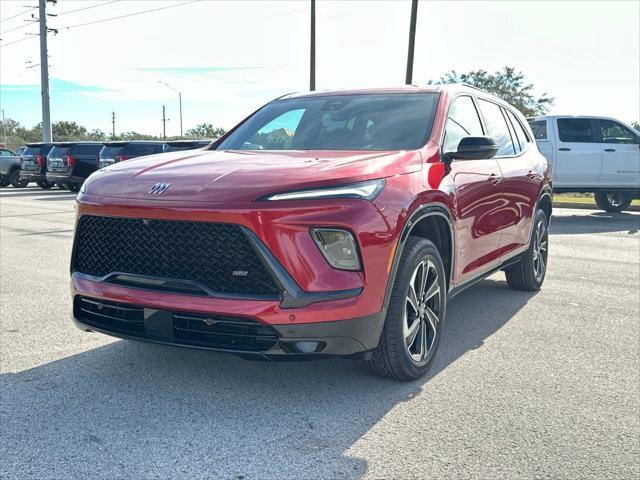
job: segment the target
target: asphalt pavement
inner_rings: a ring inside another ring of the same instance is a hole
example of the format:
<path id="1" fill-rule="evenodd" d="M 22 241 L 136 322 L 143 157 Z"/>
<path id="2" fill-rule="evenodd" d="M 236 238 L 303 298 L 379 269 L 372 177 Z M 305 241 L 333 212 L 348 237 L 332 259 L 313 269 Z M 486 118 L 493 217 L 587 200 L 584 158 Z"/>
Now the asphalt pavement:
<path id="1" fill-rule="evenodd" d="M 586 210 L 555 209 L 551 227 L 549 270 L 543 289 L 536 294 L 511 291 L 499 273 L 462 293 L 451 302 L 439 355 L 428 377 L 412 383 L 400 383 L 375 377 L 358 361 L 340 360 L 278 364 L 248 361 L 229 355 L 131 342 L 76 330 L 70 320 L 69 263 L 74 221 L 74 194 L 58 190 L 0 189 L 0 478 L 185 479 L 207 478 L 246 479 L 394 478 L 399 479 L 639 478 L 640 467 L 640 213 L 611 214 Z"/>

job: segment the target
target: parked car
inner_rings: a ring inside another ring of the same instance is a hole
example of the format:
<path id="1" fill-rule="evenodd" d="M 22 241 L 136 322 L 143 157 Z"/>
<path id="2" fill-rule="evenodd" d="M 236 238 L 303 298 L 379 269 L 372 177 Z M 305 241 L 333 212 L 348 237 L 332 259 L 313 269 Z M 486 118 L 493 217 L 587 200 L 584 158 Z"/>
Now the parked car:
<path id="1" fill-rule="evenodd" d="M 28 182 L 25 182 L 19 178 L 20 168 L 20 158 L 17 154 L 6 148 L 0 148 L 0 187 L 5 187 L 11 184 L 16 188 L 21 188 L 26 186 Z"/>
<path id="2" fill-rule="evenodd" d="M 188 150 L 192 150 L 202 148 L 207 146 L 211 144 L 213 140 L 180 140 L 178 141 L 169 141 L 165 143 L 164 152 L 168 152 Z"/>
<path id="3" fill-rule="evenodd" d="M 103 147 L 99 153 L 98 162 L 98 168 L 103 168 L 112 164 L 142 156 L 145 156 L 160 153 L 164 150 L 165 143 L 157 141 L 121 141 L 117 142 L 105 142 Z"/>
<path id="4" fill-rule="evenodd" d="M 55 185 L 46 180 L 47 156 L 53 147 L 53 143 L 29 143 L 21 155 L 20 179 L 25 185 L 29 182 L 35 182 L 40 188 L 49 189 Z"/>
<path id="5" fill-rule="evenodd" d="M 167 153 L 147 159 L 115 164 L 88 179 L 77 198 L 77 220 L 71 265 L 73 314 L 77 327 L 125 338 L 230 352 L 275 360 L 340 356 L 364 358 L 376 374 L 406 380 L 418 378 L 430 368 L 439 344 L 448 301 L 452 296 L 498 270 L 505 270 L 508 286 L 518 290 L 538 290 L 545 279 L 552 197 L 547 161 L 539 152 L 525 118 L 516 109 L 486 92 L 465 86 L 451 85 L 288 95 L 267 104 L 205 150 Z"/>
<path id="6" fill-rule="evenodd" d="M 97 161 L 98 155 L 104 144 L 100 142 L 65 142 L 63 143 L 56 143 L 54 147 L 49 153 L 47 161 L 47 169 L 46 178 L 49 183 L 56 183 L 73 192 L 77 192 L 86 178 L 98 168 Z"/>
<path id="7" fill-rule="evenodd" d="M 628 208 L 634 198 L 640 198 L 640 132 L 619 120 L 603 117 L 573 116 L 543 116 L 528 119 L 529 123 L 533 131 L 540 151 L 547 159 L 551 167 L 554 192 L 581 192 L 594 193 L 597 207 L 609 212 L 619 212 Z"/>

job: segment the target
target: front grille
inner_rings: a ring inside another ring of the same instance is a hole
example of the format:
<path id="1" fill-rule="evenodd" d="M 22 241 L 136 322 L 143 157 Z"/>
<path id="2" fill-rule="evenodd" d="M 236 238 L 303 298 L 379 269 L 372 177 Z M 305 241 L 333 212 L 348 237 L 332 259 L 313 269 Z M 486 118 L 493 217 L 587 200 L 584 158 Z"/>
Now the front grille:
<path id="1" fill-rule="evenodd" d="M 215 292 L 230 294 L 261 295 L 277 295 L 278 289 L 273 279 L 261 261 L 253 247 L 239 226 L 230 224 L 180 221 L 148 220 L 115 217 L 81 216 L 77 227 L 75 248 L 73 258 L 72 271 L 98 277 L 119 273 L 199 282 Z"/>
<path id="2" fill-rule="evenodd" d="M 74 303 L 74 314 L 77 319 L 90 326 L 117 334 L 123 334 L 144 339 L 148 338 L 175 344 L 216 349 L 253 352 L 267 351 L 276 345 L 278 338 L 276 331 L 271 327 L 243 318 L 215 315 L 206 315 L 191 313 L 161 311 L 133 305 L 78 296 Z M 145 320 L 159 311 L 167 323 L 166 336 L 160 337 L 151 333 Z"/>

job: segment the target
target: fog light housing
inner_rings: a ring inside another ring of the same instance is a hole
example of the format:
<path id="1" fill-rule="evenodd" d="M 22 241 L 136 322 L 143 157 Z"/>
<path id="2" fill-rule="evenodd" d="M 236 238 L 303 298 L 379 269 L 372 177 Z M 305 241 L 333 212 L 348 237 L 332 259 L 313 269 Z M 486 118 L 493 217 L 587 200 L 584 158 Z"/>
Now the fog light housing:
<path id="1" fill-rule="evenodd" d="M 354 239 L 351 233 L 345 230 L 324 228 L 316 228 L 311 230 L 311 235 L 315 241 L 318 247 L 327 261 L 333 268 L 343 270 L 357 271 L 361 270 L 361 265 L 358 250 Z"/>

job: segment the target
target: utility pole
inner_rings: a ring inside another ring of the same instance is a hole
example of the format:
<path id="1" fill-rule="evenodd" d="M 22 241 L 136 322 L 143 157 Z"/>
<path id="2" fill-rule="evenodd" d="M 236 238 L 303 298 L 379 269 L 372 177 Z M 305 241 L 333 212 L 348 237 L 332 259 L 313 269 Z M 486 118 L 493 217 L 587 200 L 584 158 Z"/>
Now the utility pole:
<path id="1" fill-rule="evenodd" d="M 418 0 L 412 0 L 411 16 L 410 23 L 408 54 L 407 64 L 406 71 L 406 84 L 408 85 L 412 84 L 413 67 L 414 59 L 414 51 L 415 37 L 417 16 Z"/>
<path id="2" fill-rule="evenodd" d="M 158 83 L 164 84 L 167 87 L 176 93 L 178 93 L 179 101 L 180 129 L 180 139 L 184 138 L 183 137 L 183 126 L 182 105 L 182 101 L 181 92 L 176 89 L 170 85 L 166 82 L 158 80 Z"/>
<path id="3" fill-rule="evenodd" d="M 46 8 L 47 0 L 39 0 L 40 53 L 41 81 L 42 111 L 42 120 L 43 142 L 52 142 L 52 132 L 50 114 L 49 76 L 48 69 L 48 60 L 47 37 L 48 32 L 46 22 Z"/>
<path id="4" fill-rule="evenodd" d="M 115 140 L 115 112 L 112 112 L 112 140 Z"/>
<path id="5" fill-rule="evenodd" d="M 314 91 L 316 87 L 315 62 L 316 58 L 315 25 L 316 21 L 315 8 L 315 0 L 311 0 L 311 9 L 310 42 L 310 91 Z"/>
<path id="6" fill-rule="evenodd" d="M 163 141 L 166 141 L 166 122 L 165 107 L 163 104 L 162 109 L 162 114 L 163 132 Z"/>
<path id="7" fill-rule="evenodd" d="M 2 117 L 3 131 L 4 143 L 3 141 L 5 148 L 7 145 L 6 124 L 4 109 L 2 109 Z"/>

